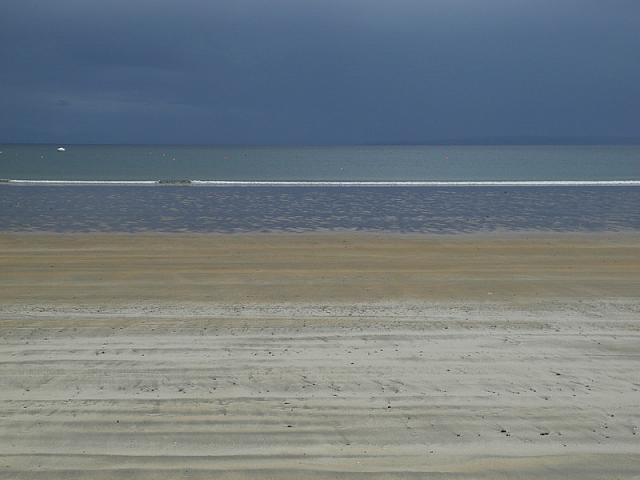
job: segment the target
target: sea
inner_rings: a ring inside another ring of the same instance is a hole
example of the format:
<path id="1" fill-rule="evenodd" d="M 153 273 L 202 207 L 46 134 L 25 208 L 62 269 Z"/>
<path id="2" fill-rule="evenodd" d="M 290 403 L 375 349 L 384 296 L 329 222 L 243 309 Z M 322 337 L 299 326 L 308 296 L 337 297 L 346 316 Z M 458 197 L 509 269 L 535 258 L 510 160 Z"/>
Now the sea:
<path id="1" fill-rule="evenodd" d="M 401 146 L 294 146 L 41 145 L 0 145 L 0 232 L 193 232 L 197 233 L 351 231 L 415 233 L 459 233 L 517 231 L 589 232 L 640 230 L 640 146 L 591 145 Z"/>

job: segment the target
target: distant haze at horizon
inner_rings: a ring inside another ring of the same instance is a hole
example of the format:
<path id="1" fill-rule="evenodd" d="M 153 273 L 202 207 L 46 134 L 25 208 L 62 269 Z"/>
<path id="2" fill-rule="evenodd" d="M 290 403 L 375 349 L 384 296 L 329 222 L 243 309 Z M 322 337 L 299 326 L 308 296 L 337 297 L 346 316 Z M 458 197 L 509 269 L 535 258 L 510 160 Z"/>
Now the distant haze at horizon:
<path id="1" fill-rule="evenodd" d="M 224 147 L 259 147 L 263 146 L 298 147 L 305 147 L 324 146 L 328 147 L 351 146 L 355 147 L 360 146 L 587 146 L 610 145 L 631 146 L 640 145 L 640 137 L 533 137 L 521 136 L 507 137 L 497 136 L 495 137 L 461 138 L 426 140 L 421 142 L 401 141 L 383 143 L 379 142 L 357 143 L 314 144 L 310 143 L 245 143 L 241 144 L 225 143 L 169 143 L 165 142 L 147 143 L 135 142 L 123 143 L 107 142 L 103 143 L 93 142 L 82 143 L 60 142 L 0 142 L 0 145 L 63 145 L 67 146 L 76 145 L 103 145 L 124 146 L 128 145 L 155 146 L 201 146 Z"/>

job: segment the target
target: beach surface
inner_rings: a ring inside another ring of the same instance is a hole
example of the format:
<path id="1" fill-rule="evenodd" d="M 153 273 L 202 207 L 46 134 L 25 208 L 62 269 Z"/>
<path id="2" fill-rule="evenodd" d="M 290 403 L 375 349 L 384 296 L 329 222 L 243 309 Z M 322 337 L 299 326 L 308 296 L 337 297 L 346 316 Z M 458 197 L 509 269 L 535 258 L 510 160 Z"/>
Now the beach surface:
<path id="1" fill-rule="evenodd" d="M 244 235 L 116 234 L 0 234 L 0 479 L 137 478 L 241 479 L 560 478 L 591 479 L 640 477 L 640 233 L 577 234 L 521 233 L 428 236 L 321 233 Z"/>

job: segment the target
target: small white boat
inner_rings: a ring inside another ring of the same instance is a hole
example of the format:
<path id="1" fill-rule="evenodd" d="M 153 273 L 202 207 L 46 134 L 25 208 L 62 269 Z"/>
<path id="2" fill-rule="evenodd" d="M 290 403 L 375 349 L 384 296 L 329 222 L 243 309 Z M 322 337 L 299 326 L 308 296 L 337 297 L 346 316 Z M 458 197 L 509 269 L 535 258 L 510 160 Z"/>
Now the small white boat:
<path id="1" fill-rule="evenodd" d="M 56 151 L 60 152 L 64 152 L 67 150 L 63 147 L 60 147 L 56 149 L 58 150 Z"/>

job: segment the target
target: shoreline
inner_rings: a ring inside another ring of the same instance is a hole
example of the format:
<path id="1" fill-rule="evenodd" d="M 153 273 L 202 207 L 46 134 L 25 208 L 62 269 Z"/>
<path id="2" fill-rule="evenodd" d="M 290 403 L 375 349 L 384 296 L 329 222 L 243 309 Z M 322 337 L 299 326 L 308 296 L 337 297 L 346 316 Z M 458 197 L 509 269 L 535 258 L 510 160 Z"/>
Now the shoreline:
<path id="1" fill-rule="evenodd" d="M 505 240 L 570 240 L 570 239 L 623 241 L 640 240 L 640 230 L 631 228 L 622 230 L 598 230 L 590 231 L 582 230 L 548 231 L 537 229 L 483 230 L 452 232 L 421 232 L 386 230 L 325 229 L 292 231 L 287 230 L 226 232 L 222 231 L 177 231 L 151 230 L 129 231 L 66 231 L 44 230 L 0 230 L 0 242 L 3 237 L 38 236 L 55 238 L 56 237 L 119 237 L 128 238 L 132 237 L 149 238 L 165 237 L 170 238 L 215 238 L 219 237 L 258 238 L 268 238 L 315 239 L 343 237 L 355 240 L 380 238 L 433 241 L 438 240 Z"/>

